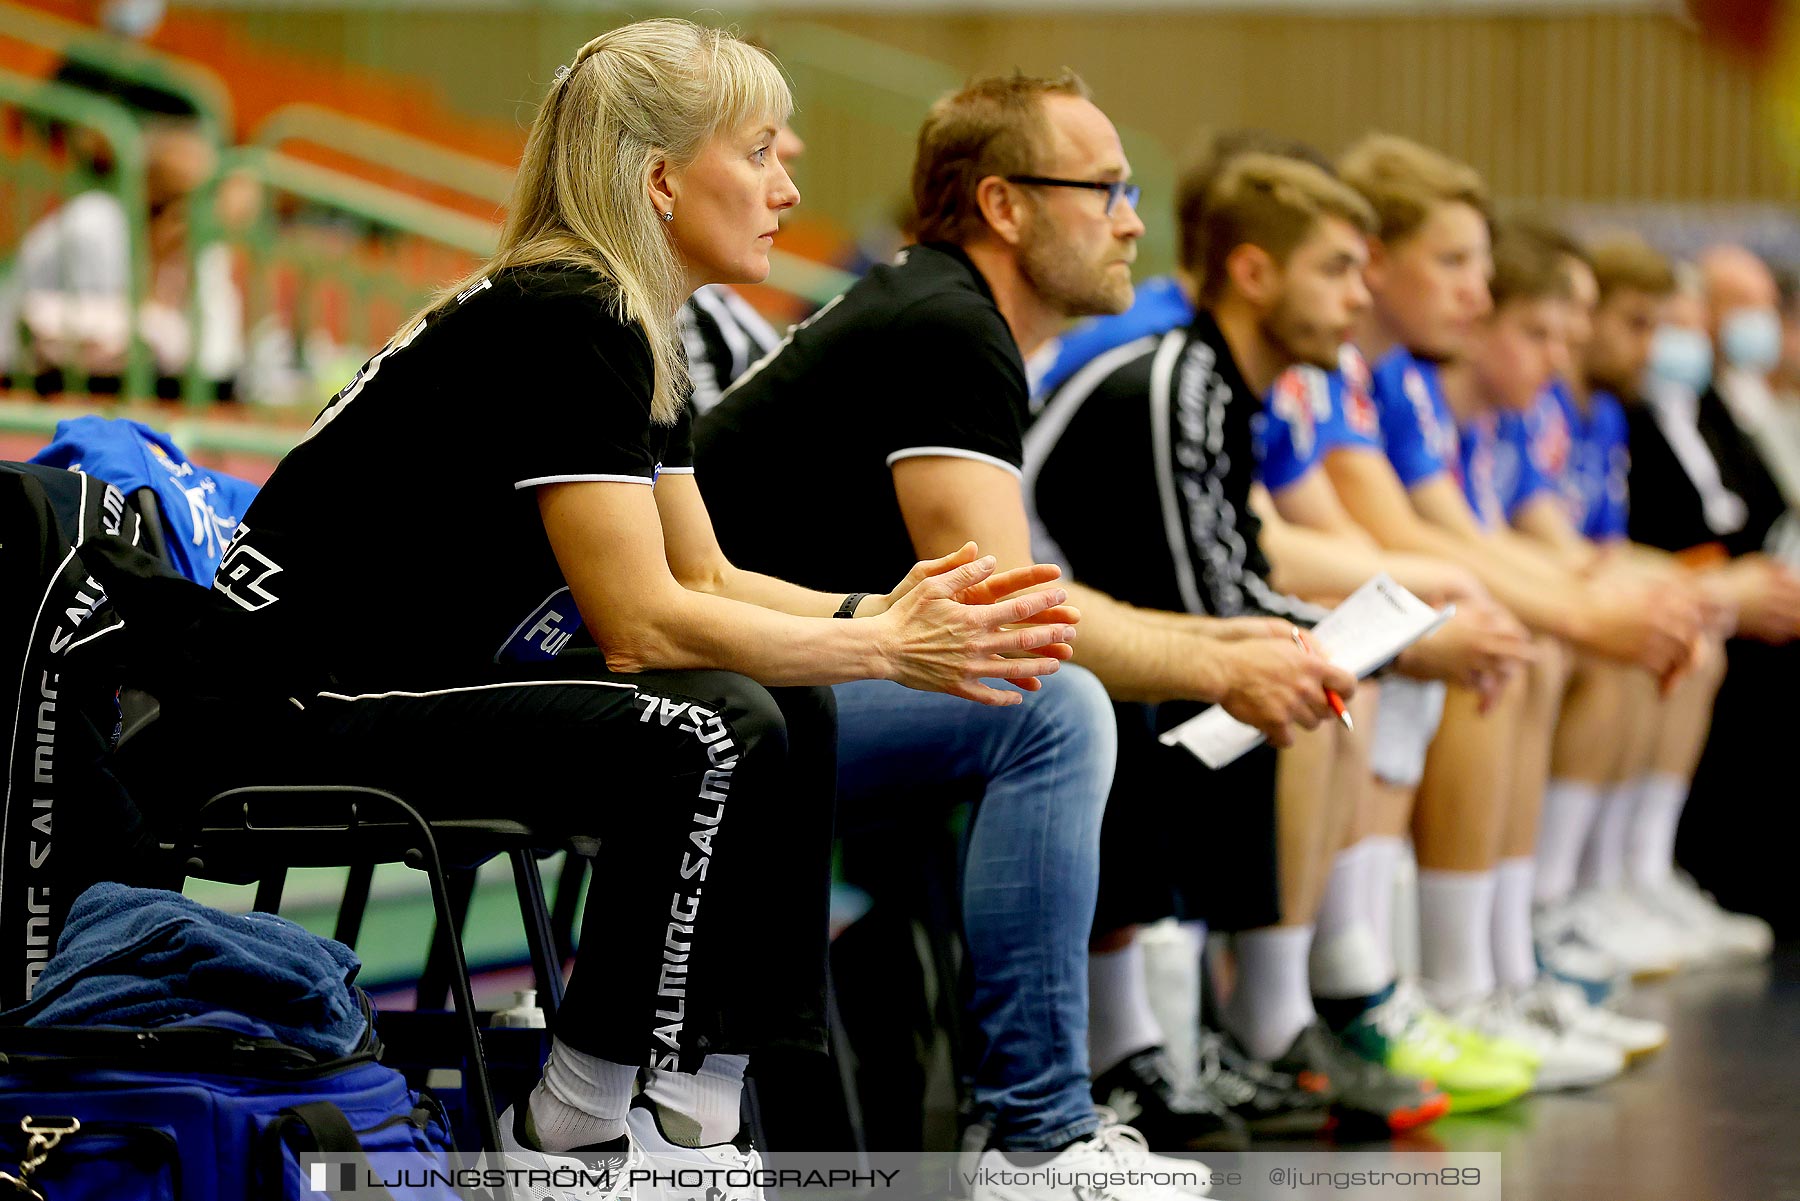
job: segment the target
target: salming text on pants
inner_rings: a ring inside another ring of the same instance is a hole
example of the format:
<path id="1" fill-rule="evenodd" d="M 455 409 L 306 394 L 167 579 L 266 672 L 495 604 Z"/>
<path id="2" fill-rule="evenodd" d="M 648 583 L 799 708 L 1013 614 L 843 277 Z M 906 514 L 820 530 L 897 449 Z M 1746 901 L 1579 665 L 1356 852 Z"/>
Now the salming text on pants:
<path id="1" fill-rule="evenodd" d="M 962 911 L 972 978 L 972 1013 L 981 1041 L 975 1081 L 977 1116 L 990 1123 L 992 1145 L 1023 1150 L 1057 1147 L 1098 1128 L 1087 1065 L 1087 944 L 1095 906 L 1100 821 L 1114 769 L 1116 730 L 1104 686 L 1083 669 L 1066 665 L 1016 707 L 994 708 L 879 681 L 838 685 L 840 823 L 845 831 L 915 815 L 941 815 L 941 797 L 959 792 L 948 785 L 977 785 L 981 794 L 968 838 L 962 881 Z"/>
<path id="2" fill-rule="evenodd" d="M 496 670 L 491 678 L 450 687 L 323 690 L 252 711 L 224 711 L 217 702 L 166 706 L 159 738 L 190 739 L 200 730 L 217 746 L 223 723 L 236 723 L 231 752 L 208 782 L 220 789 L 241 783 L 362 783 L 390 789 L 430 817 L 509 817 L 556 835 L 583 834 L 600 839 L 573 976 L 556 1031 L 570 1046 L 612 1061 L 692 1071 L 707 1052 L 750 1052 L 766 1046 L 821 1052 L 834 773 L 832 700 L 828 689 L 765 689 L 742 676 L 713 671 L 609 673 L 598 655 L 571 652 L 545 664 Z"/>

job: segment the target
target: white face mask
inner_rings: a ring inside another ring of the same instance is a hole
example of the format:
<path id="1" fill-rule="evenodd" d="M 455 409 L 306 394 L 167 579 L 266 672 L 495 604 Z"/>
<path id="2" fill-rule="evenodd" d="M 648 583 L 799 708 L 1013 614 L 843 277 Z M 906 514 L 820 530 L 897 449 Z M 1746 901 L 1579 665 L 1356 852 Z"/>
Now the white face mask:
<path id="1" fill-rule="evenodd" d="M 1663 324 L 1656 330 L 1652 343 L 1648 371 L 1652 376 L 1679 384 L 1698 394 L 1704 392 L 1710 382 L 1713 368 L 1713 356 L 1711 343 L 1704 333 L 1687 327 Z"/>
<path id="2" fill-rule="evenodd" d="M 1761 307 L 1735 309 L 1725 316 L 1720 329 L 1720 347 L 1725 361 L 1732 367 L 1757 374 L 1766 374 L 1780 362 L 1782 335 L 1781 322 L 1775 310 Z"/>
<path id="3" fill-rule="evenodd" d="M 165 14 L 167 0 L 106 0 L 100 15 L 103 26 L 109 31 L 123 38 L 140 39 L 149 36 L 160 24 Z"/>

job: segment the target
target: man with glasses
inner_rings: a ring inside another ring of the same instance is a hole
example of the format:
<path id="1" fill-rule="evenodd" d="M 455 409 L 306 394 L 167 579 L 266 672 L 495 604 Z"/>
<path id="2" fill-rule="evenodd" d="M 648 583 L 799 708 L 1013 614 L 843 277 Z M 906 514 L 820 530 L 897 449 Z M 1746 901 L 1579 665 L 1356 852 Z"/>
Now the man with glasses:
<path id="1" fill-rule="evenodd" d="M 1142 227 L 1118 134 L 1074 75 L 1052 79 L 1017 76 L 979 80 L 934 106 L 920 133 L 912 183 L 917 243 L 828 305 L 740 380 L 697 426 L 697 477 L 731 561 L 758 571 L 780 566 L 819 587 L 850 588 L 872 567 L 955 553 L 972 541 L 1004 567 L 1030 562 L 1031 534 L 1020 484 L 1027 391 L 1022 359 L 1078 315 L 1120 312 L 1132 302 L 1131 265 Z M 1330 716 L 1322 688 L 1350 689 L 1355 681 L 1294 646 L 1285 623 L 1143 613 L 1068 581 L 1082 618 L 1081 668 L 1065 668 L 1012 712 L 982 714 L 913 703 L 897 689 L 839 687 L 841 828 L 869 827 L 883 814 L 930 813 L 968 784 L 980 797 L 969 837 L 962 896 L 979 1048 L 974 1071 L 977 1117 L 990 1127 L 989 1155 L 1053 1150 L 1066 1168 L 1131 1152 L 1098 1115 L 1088 1090 L 1087 950 L 1097 887 L 1099 821 L 1114 771 L 1115 731 L 1108 695 L 1216 700 L 1281 744 Z M 1232 1119 L 1197 1111 L 1194 1123 L 1215 1131 Z M 1014 1197 L 978 1182 L 975 1197 Z"/>

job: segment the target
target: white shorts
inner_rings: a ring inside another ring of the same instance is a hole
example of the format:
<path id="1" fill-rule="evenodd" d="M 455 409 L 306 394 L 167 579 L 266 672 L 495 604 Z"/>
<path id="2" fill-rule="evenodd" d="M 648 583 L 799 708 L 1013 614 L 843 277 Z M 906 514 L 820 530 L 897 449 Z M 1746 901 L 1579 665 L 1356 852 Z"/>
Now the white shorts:
<path id="1" fill-rule="evenodd" d="M 1393 674 L 1383 679 L 1379 707 L 1370 755 L 1370 769 L 1380 779 L 1396 787 L 1414 788 L 1420 781 L 1428 748 L 1441 723 L 1447 687 L 1440 681 L 1423 681 Z"/>

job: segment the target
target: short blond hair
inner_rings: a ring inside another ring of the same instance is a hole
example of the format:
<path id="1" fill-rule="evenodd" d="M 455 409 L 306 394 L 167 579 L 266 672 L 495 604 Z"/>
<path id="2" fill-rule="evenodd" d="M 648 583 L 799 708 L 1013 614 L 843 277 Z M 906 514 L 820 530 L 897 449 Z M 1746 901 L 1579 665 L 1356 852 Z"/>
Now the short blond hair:
<path id="1" fill-rule="evenodd" d="M 1499 223 L 1495 229 L 1492 250 L 1493 268 L 1490 289 L 1495 311 L 1510 302 L 1549 299 L 1568 299 L 1572 294 L 1564 241 L 1535 223 L 1515 221 Z"/>
<path id="2" fill-rule="evenodd" d="M 1395 135 L 1378 133 L 1365 136 L 1345 151 L 1338 161 L 1338 177 L 1362 195 L 1373 209 L 1377 219 L 1377 235 L 1385 242 L 1401 241 L 1416 233 L 1436 209 L 1446 204 L 1464 203 L 1489 216 L 1489 198 L 1481 176 L 1474 168 L 1417 143 Z"/>
<path id="3" fill-rule="evenodd" d="M 1317 166 L 1296 159 L 1261 153 L 1245 153 L 1234 158 L 1211 186 L 1199 218 L 1200 230 L 1198 241 L 1200 294 L 1203 302 L 1210 303 L 1222 296 L 1227 279 L 1226 260 L 1237 247 L 1246 244 L 1256 245 L 1281 262 L 1311 233 L 1320 217 L 1339 217 L 1367 235 L 1375 230 L 1375 214 L 1362 196 Z"/>
<path id="4" fill-rule="evenodd" d="M 979 187 L 984 178 L 1039 173 L 1052 145 L 1052 136 L 1043 101 L 1053 94 L 1087 99 L 1090 91 L 1078 75 L 1067 69 L 1053 77 L 1036 77 L 1018 73 L 976 79 L 958 91 L 940 98 L 931 108 L 919 132 L 911 182 L 914 211 L 911 233 L 918 241 L 964 243 L 980 235 L 986 227 L 979 201 Z"/>
<path id="5" fill-rule="evenodd" d="M 1668 259 L 1635 233 L 1620 231 L 1605 235 L 1590 246 L 1588 256 L 1597 284 L 1601 303 L 1617 291 L 1637 291 L 1659 298 L 1673 294 L 1677 285 L 1676 274 Z"/>
<path id="6" fill-rule="evenodd" d="M 1333 172 L 1332 164 L 1326 156 L 1305 142 L 1257 129 L 1246 128 L 1222 131 L 1214 134 L 1188 159 L 1177 180 L 1175 207 L 1179 242 L 1179 262 L 1182 268 L 1197 276 L 1201 271 L 1203 216 L 1208 195 L 1227 166 L 1242 154 L 1253 153 L 1274 155 L 1311 163 L 1329 173 Z"/>

